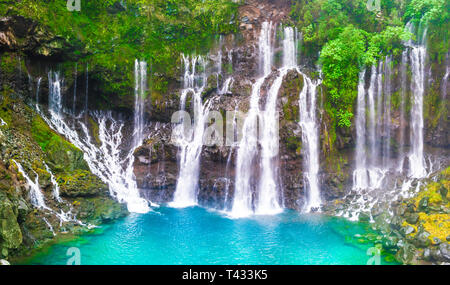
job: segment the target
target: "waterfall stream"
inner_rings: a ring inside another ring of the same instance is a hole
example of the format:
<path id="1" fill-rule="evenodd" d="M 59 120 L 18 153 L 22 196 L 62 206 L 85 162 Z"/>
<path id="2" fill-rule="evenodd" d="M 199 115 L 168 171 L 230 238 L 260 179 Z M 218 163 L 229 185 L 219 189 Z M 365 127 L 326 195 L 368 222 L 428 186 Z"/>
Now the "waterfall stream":
<path id="1" fill-rule="evenodd" d="M 39 177 L 37 173 L 35 173 L 36 177 L 34 182 L 28 175 L 27 175 L 22 166 L 22 165 L 13 159 L 12 161 L 15 163 L 18 168 L 18 170 L 26 180 L 28 185 L 30 189 L 30 200 L 32 205 L 37 208 L 45 209 L 50 210 L 46 205 L 44 196 L 39 187 Z"/>
<path id="2" fill-rule="evenodd" d="M 93 140 L 85 123 L 78 120 L 74 121 L 78 126 L 69 126 L 65 120 L 66 115 L 63 111 L 61 101 L 62 96 L 61 87 L 61 79 L 58 73 L 53 72 L 49 72 L 49 110 L 50 116 L 48 117 L 41 111 L 41 115 L 48 124 L 56 131 L 64 136 L 77 147 L 83 151 L 84 157 L 92 172 L 100 178 L 109 186 L 111 195 L 121 202 L 126 203 L 130 212 L 144 213 L 150 210 L 147 201 L 140 197 L 133 172 L 133 166 L 134 158 L 133 153 L 137 145 L 133 144 L 129 151 L 122 151 L 124 123 L 115 119 L 110 112 L 95 112 L 91 113 L 93 121 L 98 124 L 99 128 L 98 138 L 99 142 Z M 137 90 L 141 90 L 144 82 L 146 82 L 146 63 L 139 63 L 140 67 L 135 75 L 140 80 L 136 80 Z M 138 125 L 134 136 L 134 142 L 142 139 L 142 125 Z M 143 92 L 136 92 L 136 101 L 140 107 Z M 135 114 L 135 116 L 141 117 L 142 113 L 140 108 Z M 141 118 L 135 120 L 141 123 Z M 84 115 L 88 115 L 86 109 Z"/>
<path id="3" fill-rule="evenodd" d="M 418 186 L 413 189 L 413 181 L 428 176 L 424 154 L 424 136 L 423 99 L 425 91 L 426 74 L 425 70 L 426 50 L 424 43 L 426 36 L 426 27 L 419 36 L 417 44 L 411 40 L 405 43 L 407 48 L 403 51 L 400 64 L 398 77 L 400 81 L 400 96 L 399 143 L 396 162 L 392 164 L 391 135 L 393 121 L 391 117 L 391 100 L 393 71 L 392 70 L 392 56 L 388 56 L 378 63 L 378 68 L 372 65 L 370 80 L 370 85 L 366 93 L 364 75 L 365 71 L 361 71 L 358 89 L 357 110 L 355 119 L 356 129 L 355 169 L 353 175 L 353 190 L 359 191 L 361 195 L 354 201 L 356 217 L 360 211 L 369 211 L 378 202 L 382 202 L 397 196 L 410 197 L 412 191 L 418 191 Z M 407 92 L 411 90 L 410 135 L 411 147 L 407 151 L 404 145 L 408 145 L 405 133 L 406 109 Z M 389 180 L 403 173 L 405 166 L 405 158 L 409 159 L 407 179 L 401 178 L 393 185 L 389 185 Z M 416 35 L 415 26 L 409 21 L 405 29 Z M 411 70 L 411 77 L 409 86 L 407 77 L 408 65 Z M 429 172 L 432 172 L 432 164 L 430 159 Z M 416 185 L 421 185 L 419 180 Z"/>
<path id="4" fill-rule="evenodd" d="M 412 97 L 411 118 L 411 141 L 412 149 L 409 155 L 410 169 L 409 175 L 414 178 L 422 178 L 427 175 L 425 165 L 423 145 L 424 138 L 423 131 L 424 126 L 423 111 L 423 98 L 425 90 L 425 74 L 426 47 L 423 40 L 426 38 L 426 28 L 422 36 L 418 36 L 419 39 L 417 44 L 411 44 L 410 49 L 410 58 L 412 75 L 411 84 Z M 412 32 L 414 32 L 413 26 L 408 22 L 407 28 Z"/>
<path id="5" fill-rule="evenodd" d="M 368 181 L 366 159 L 366 117 L 366 105 L 365 101 L 366 97 L 365 86 L 365 78 L 366 70 L 364 69 L 359 76 L 358 90 L 357 103 L 357 109 L 355 123 L 357 132 L 356 145 L 356 166 L 353 175 L 353 189 L 366 189 L 368 186 Z"/>
<path id="6" fill-rule="evenodd" d="M 250 100 L 250 107 L 242 129 L 242 137 L 237 152 L 235 186 L 235 195 L 230 215 L 234 217 L 245 217 L 253 214 L 264 215 L 276 214 L 282 211 L 280 203 L 280 186 L 278 182 L 279 175 L 276 164 L 279 148 L 277 100 L 279 91 L 285 76 L 291 70 L 297 70 L 297 40 L 296 33 L 292 27 L 283 28 L 284 39 L 282 44 L 283 52 L 283 64 L 268 91 L 264 109 L 260 109 L 261 88 L 271 73 L 272 68 L 273 50 L 272 34 L 274 30 L 272 24 L 265 22 L 262 26 L 259 42 L 259 54 L 262 77 L 258 78 L 253 85 Z M 317 206 L 320 202 L 319 192 L 317 180 L 318 164 L 318 145 L 317 135 L 312 134 L 318 130 L 310 132 L 309 127 L 310 119 L 315 122 L 315 86 L 309 81 L 311 89 L 305 88 L 305 92 L 309 95 L 314 94 L 307 98 L 312 100 L 308 105 L 312 110 L 305 111 L 304 125 L 305 129 L 305 140 L 310 140 L 311 144 L 310 154 L 311 160 L 308 164 L 311 184 L 308 208 Z M 259 169 L 260 173 L 253 172 L 248 169 Z M 261 152 L 257 151 L 260 144 Z M 259 162 L 259 167 L 253 167 Z M 304 76 L 306 85 L 307 77 Z M 315 163 L 314 167 L 310 163 Z"/>
<path id="7" fill-rule="evenodd" d="M 317 107 L 316 103 L 317 99 L 317 86 L 321 84 L 321 80 L 313 82 L 309 77 L 302 73 L 304 80 L 304 85 L 299 97 L 299 105 L 300 121 L 299 121 L 302 131 L 302 142 L 306 151 L 304 153 L 304 177 L 306 198 L 306 202 L 302 210 L 308 212 L 315 211 L 319 211 L 321 203 L 320 190 L 318 176 L 320 164 L 319 161 L 319 128 L 316 117 Z"/>
<path id="8" fill-rule="evenodd" d="M 209 111 L 210 102 L 208 99 L 204 104 L 201 96 L 206 84 L 206 62 L 204 58 L 200 56 L 195 56 L 191 57 L 182 55 L 183 59 L 185 71 L 183 80 L 184 84 L 180 100 L 180 109 L 184 111 L 189 95 L 191 95 L 190 105 L 194 113 L 194 122 L 192 126 L 189 122 L 184 121 L 175 127 L 174 131 L 177 138 L 176 142 L 180 148 L 180 169 L 173 201 L 169 205 L 173 207 L 177 207 L 182 208 L 197 205 L 198 182 L 200 169 L 200 160 L 203 143 L 203 139 L 206 121 Z M 186 124 L 192 127 L 186 130 Z M 196 74 L 199 67 L 200 73 Z"/>
<path id="9" fill-rule="evenodd" d="M 61 203 L 62 202 L 62 198 L 61 200 L 60 196 L 59 186 L 54 175 L 46 163 L 44 161 L 44 165 L 46 169 L 46 171 L 50 174 L 51 180 L 51 181 L 54 187 L 53 188 L 53 195 L 56 201 Z"/>

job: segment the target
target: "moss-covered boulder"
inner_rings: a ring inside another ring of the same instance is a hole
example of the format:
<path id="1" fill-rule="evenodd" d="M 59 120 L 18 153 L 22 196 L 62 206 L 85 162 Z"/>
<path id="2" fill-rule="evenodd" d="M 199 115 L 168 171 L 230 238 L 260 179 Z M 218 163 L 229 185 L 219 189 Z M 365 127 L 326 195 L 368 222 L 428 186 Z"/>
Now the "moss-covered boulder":
<path id="1" fill-rule="evenodd" d="M 1 248 L 0 256 L 7 257 L 8 255 L 8 249 L 16 249 L 21 245 L 22 241 L 22 233 L 19 225 L 17 220 L 18 214 L 18 210 L 17 206 L 12 203 L 7 197 L 0 192 L 0 250 Z"/>
<path id="2" fill-rule="evenodd" d="M 60 194 L 65 197 L 89 197 L 101 195 L 106 194 L 108 190 L 108 186 L 99 179 L 99 178 L 88 171 L 84 170 L 78 170 L 63 176 L 58 177 L 57 181 L 60 186 Z"/>
<path id="3" fill-rule="evenodd" d="M 88 221 L 91 223 L 97 224 L 110 222 L 119 218 L 126 216 L 128 212 L 127 212 L 125 204 L 119 204 L 107 197 L 96 197 L 94 198 L 79 198 L 73 202 L 73 206 L 78 213 L 78 218 Z"/>
<path id="4" fill-rule="evenodd" d="M 83 169 L 88 170 L 88 166 L 84 159 L 82 151 L 77 148 L 51 129 L 49 127 L 37 114 L 33 118 L 31 128 L 32 135 L 34 139 L 40 146 L 45 153 L 47 161 L 53 166 L 52 169 L 58 169 L 64 171 L 72 171 L 76 169 Z"/>

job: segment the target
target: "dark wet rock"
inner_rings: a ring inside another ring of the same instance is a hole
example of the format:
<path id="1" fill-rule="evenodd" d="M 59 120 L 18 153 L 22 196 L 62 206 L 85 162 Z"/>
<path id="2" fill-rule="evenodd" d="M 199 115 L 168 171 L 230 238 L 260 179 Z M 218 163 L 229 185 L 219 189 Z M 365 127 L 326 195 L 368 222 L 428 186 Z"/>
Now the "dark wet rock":
<path id="1" fill-rule="evenodd" d="M 448 243 L 442 243 L 439 245 L 439 249 L 441 257 L 442 257 L 443 261 L 448 262 L 450 261 L 450 244 Z"/>
<path id="2" fill-rule="evenodd" d="M 365 212 L 361 212 L 363 213 L 360 213 L 359 217 L 359 221 L 363 222 L 367 222 L 370 221 L 370 214 Z"/>
<path id="3" fill-rule="evenodd" d="M 405 215 L 405 220 L 410 224 L 415 224 L 417 223 L 419 219 L 419 215 L 416 213 L 413 213 Z"/>
<path id="4" fill-rule="evenodd" d="M 0 50 L 7 51 L 21 51 L 33 56 L 58 59 L 69 59 L 74 57 L 74 49 L 64 38 L 52 34 L 32 20 L 26 18 L 21 16 L 0 17 Z"/>
<path id="5" fill-rule="evenodd" d="M 416 256 L 416 252 L 417 250 L 413 245 L 408 243 L 403 243 L 405 244 L 401 245 L 396 255 L 396 258 L 406 264 L 410 264 L 415 263 Z"/>

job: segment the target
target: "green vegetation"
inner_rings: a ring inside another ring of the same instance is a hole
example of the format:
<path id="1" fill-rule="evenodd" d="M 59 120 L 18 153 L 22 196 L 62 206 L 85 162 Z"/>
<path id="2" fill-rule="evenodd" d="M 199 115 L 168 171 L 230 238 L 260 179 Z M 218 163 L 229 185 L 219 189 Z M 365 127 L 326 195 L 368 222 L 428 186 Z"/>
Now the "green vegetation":
<path id="1" fill-rule="evenodd" d="M 35 20 L 44 25 L 46 29 L 66 40 L 72 47 L 72 60 L 88 61 L 90 70 L 95 70 L 93 80 L 99 79 L 105 89 L 105 93 L 117 93 L 128 94 L 124 90 L 133 86 L 133 63 L 136 58 L 147 61 L 153 72 L 166 76 L 175 76 L 176 68 L 179 64 L 179 53 L 202 53 L 207 51 L 216 36 L 221 33 L 228 33 L 236 31 L 237 27 L 235 16 L 238 4 L 230 0 L 134 0 L 120 1 L 110 0 L 81 2 L 81 12 L 67 10 L 66 1 L 54 0 L 45 1 L 35 0 L 23 0 L 18 2 L 9 2 L 0 4 L 0 15 L 21 15 Z M 168 81 L 161 77 L 155 77 L 151 85 L 154 89 L 165 90 Z"/>
<path id="2" fill-rule="evenodd" d="M 311 1 L 295 1 L 292 8 L 291 17 L 303 35 L 304 40 L 302 53 L 316 60 L 321 64 L 326 92 L 325 108 L 332 120 L 332 127 L 350 127 L 353 114 L 354 103 L 357 93 L 358 74 L 363 67 L 376 64 L 378 60 L 393 54 L 394 60 L 398 59 L 404 47 L 402 42 L 416 36 L 404 31 L 405 24 L 410 20 L 422 29 L 428 25 L 427 44 L 431 59 L 440 62 L 444 59 L 449 47 L 448 43 L 449 17 L 449 2 L 444 0 L 408 0 L 404 1 L 380 0 L 380 11 L 368 9 L 366 0 L 313 0 Z"/>

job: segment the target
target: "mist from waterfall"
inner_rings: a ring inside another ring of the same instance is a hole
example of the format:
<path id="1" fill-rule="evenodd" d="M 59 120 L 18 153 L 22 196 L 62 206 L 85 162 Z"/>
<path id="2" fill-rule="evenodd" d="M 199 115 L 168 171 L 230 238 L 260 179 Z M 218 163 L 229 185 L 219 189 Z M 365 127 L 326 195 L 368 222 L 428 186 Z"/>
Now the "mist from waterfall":
<path id="1" fill-rule="evenodd" d="M 250 102 L 250 107 L 242 128 L 242 138 L 237 149 L 236 162 L 235 190 L 234 198 L 230 215 L 234 217 L 245 217 L 254 214 L 254 206 L 252 197 L 255 190 L 254 174 L 252 170 L 255 163 L 257 163 L 258 133 L 258 126 L 260 118 L 260 109 L 259 104 L 261 87 L 271 71 L 273 50 L 271 38 L 272 32 L 272 23 L 263 22 L 259 39 L 259 59 L 260 69 L 262 72 L 262 76 L 256 80 L 252 87 Z"/>
<path id="2" fill-rule="evenodd" d="M 427 167 L 424 155 L 424 133 L 423 100 L 425 93 L 426 71 L 426 49 L 425 45 L 426 33 L 426 28 L 421 21 L 417 32 L 414 23 L 409 22 L 405 29 L 413 34 L 417 35 L 418 41 L 411 40 L 404 42 L 406 49 L 402 52 L 398 75 L 392 71 L 392 56 L 385 57 L 384 61 L 379 60 L 378 67 L 372 66 L 369 87 L 366 92 L 364 72 L 361 72 L 358 88 L 357 110 L 355 119 L 356 131 L 355 167 L 353 175 L 353 190 L 361 192 L 359 198 L 353 200 L 354 207 L 353 212 L 357 214 L 362 211 L 369 211 L 376 203 L 385 201 L 385 199 L 395 199 L 398 195 L 408 198 L 419 189 L 420 181 L 412 188 L 414 181 L 427 177 Z M 399 80 L 399 94 L 398 147 L 392 147 L 392 132 L 395 121 L 391 117 L 392 111 L 391 106 L 392 82 L 396 75 Z M 410 98 L 411 110 L 407 115 L 407 103 Z M 406 134 L 406 123 L 409 118 L 409 134 Z M 394 177 L 397 177 L 394 185 L 389 184 Z M 411 79 L 408 78 L 408 70 L 411 70 Z M 430 174 L 432 165 L 430 160 Z M 406 178 L 400 175 L 407 174 Z"/>
<path id="3" fill-rule="evenodd" d="M 423 131 L 424 127 L 423 110 L 423 99 L 425 91 L 425 86 L 426 74 L 425 70 L 426 52 L 427 52 L 425 44 L 426 34 L 426 29 L 420 34 L 415 32 L 413 24 L 410 21 L 407 25 L 407 29 L 412 33 L 417 35 L 418 39 L 417 43 L 410 43 L 410 60 L 412 76 L 411 83 L 412 100 L 411 115 L 411 151 L 409 155 L 410 169 L 409 175 L 414 178 L 422 178 L 427 175 L 426 170 L 424 156 L 424 136 Z"/>
<path id="4" fill-rule="evenodd" d="M 359 75 L 358 91 L 357 100 L 357 109 L 355 121 L 356 133 L 357 133 L 356 144 L 356 155 L 355 159 L 356 163 L 356 167 L 353 174 L 353 189 L 366 189 L 368 186 L 368 177 L 366 161 L 367 154 L 366 153 L 366 105 L 365 101 L 366 99 L 365 82 L 365 78 L 366 70 L 364 69 Z"/>
<path id="5" fill-rule="evenodd" d="M 302 142 L 303 146 L 302 150 L 304 157 L 304 169 L 303 173 L 304 179 L 305 198 L 305 203 L 303 207 L 303 211 L 308 212 L 313 212 L 320 211 L 321 200 L 319 180 L 318 177 L 320 165 L 319 158 L 319 127 L 316 116 L 317 108 L 317 87 L 321 84 L 321 80 L 312 81 L 306 74 L 301 73 L 303 77 L 304 84 L 299 96 L 299 108 L 300 118 L 299 122 L 302 132 Z"/>

